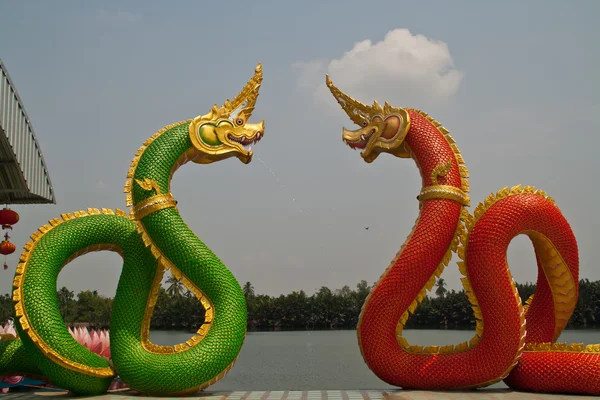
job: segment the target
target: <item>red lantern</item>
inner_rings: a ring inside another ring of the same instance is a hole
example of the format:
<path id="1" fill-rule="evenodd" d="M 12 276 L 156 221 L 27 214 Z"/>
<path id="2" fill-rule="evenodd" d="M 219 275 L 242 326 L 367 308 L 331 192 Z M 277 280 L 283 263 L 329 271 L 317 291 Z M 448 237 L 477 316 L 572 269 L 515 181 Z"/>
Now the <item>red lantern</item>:
<path id="1" fill-rule="evenodd" d="M 12 243 L 7 240 L 3 240 L 0 244 L 0 254 L 4 255 L 8 255 L 13 253 L 16 249 L 16 246 Z"/>
<path id="2" fill-rule="evenodd" d="M 9 241 L 10 237 L 7 231 L 4 236 L 5 238 L 6 239 L 1 242 L 0 243 L 0 254 L 4 255 L 5 257 L 4 270 L 8 270 L 8 266 L 6 262 L 6 255 L 12 254 L 16 249 L 15 245 Z M 17 215 L 17 219 L 18 221 L 18 217 Z"/>
<path id="3" fill-rule="evenodd" d="M 12 225 L 15 225 L 19 220 L 19 214 L 11 209 L 10 209 L 6 207 L 4 209 L 0 210 L 0 225 L 2 225 L 2 229 L 12 229 Z"/>

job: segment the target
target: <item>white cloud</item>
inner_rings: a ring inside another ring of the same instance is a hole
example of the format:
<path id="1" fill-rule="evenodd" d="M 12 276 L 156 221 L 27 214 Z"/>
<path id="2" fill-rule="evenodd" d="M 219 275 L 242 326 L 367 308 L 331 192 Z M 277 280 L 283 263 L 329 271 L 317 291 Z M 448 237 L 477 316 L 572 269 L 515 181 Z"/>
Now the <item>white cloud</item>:
<path id="1" fill-rule="evenodd" d="M 406 105 L 417 106 L 421 103 L 429 103 L 441 101 L 454 95 L 457 91 L 464 73 L 455 68 L 453 60 L 446 43 L 428 38 L 422 35 L 413 35 L 408 29 L 396 29 L 387 33 L 382 41 L 374 43 L 368 39 L 358 42 L 339 58 L 328 60 L 316 60 L 295 63 L 295 67 L 299 73 L 298 87 L 312 92 L 319 102 L 326 100 L 327 104 L 336 104 L 324 83 L 327 72 L 336 85 L 351 96 L 371 105 L 373 100 L 386 101 L 398 106 Z"/>

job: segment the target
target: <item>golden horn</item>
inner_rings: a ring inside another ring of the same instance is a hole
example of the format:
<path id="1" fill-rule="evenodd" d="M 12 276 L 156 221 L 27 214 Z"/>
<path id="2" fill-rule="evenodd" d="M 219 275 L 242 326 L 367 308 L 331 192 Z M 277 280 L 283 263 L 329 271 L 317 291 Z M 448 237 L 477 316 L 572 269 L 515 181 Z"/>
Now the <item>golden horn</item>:
<path id="1" fill-rule="evenodd" d="M 230 113 L 243 105 L 243 109 L 239 113 L 243 112 L 248 119 L 254 109 L 259 93 L 259 90 L 263 79 L 262 64 L 259 62 L 255 69 L 254 75 L 247 83 L 238 95 L 230 102 L 227 100 L 224 106 Z"/>
<path id="2" fill-rule="evenodd" d="M 354 123 L 358 125 L 362 125 L 363 120 L 371 118 L 375 111 L 373 107 L 364 104 L 352 98 L 344 93 L 333 84 L 328 74 L 326 74 L 326 85 L 342 108 Z"/>

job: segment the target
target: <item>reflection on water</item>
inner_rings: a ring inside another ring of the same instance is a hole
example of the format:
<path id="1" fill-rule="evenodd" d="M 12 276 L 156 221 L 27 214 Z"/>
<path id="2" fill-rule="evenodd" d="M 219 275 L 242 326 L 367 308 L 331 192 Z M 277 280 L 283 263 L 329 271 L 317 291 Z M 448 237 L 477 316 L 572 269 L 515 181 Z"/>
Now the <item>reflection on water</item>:
<path id="1" fill-rule="evenodd" d="M 361 356 L 355 331 L 295 331 L 293 332 L 249 332 L 237 362 L 233 369 L 219 382 L 211 387 L 211 390 L 323 390 L 346 389 L 388 389 L 393 387 L 380 380 L 368 369 Z M 422 345 L 445 345 L 456 344 L 471 339 L 475 331 L 461 330 L 405 330 L 405 336 L 411 344 Z M 588 344 L 600 342 L 600 330 L 566 330 L 558 341 L 563 341 Z M 151 340 L 158 345 L 171 345 L 184 342 L 192 336 L 188 333 L 163 331 L 151 331 Z M 504 383 L 498 383 L 492 387 L 505 387 Z"/>

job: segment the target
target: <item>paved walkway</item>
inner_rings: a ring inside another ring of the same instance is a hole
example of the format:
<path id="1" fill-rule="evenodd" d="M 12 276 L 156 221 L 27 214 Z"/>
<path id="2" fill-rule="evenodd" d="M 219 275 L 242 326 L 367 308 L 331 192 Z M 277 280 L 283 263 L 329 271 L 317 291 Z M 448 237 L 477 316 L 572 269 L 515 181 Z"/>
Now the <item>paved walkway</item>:
<path id="1" fill-rule="evenodd" d="M 441 392 L 419 391 L 376 391 L 338 390 L 316 391 L 243 391 L 225 392 L 209 391 L 201 392 L 195 395 L 186 397 L 186 399 L 221 400 L 410 400 L 483 399 L 513 399 L 517 400 L 540 399 L 597 399 L 597 397 L 536 394 L 517 392 L 506 389 L 481 389 L 476 391 L 464 392 Z M 66 399 L 71 397 L 65 391 L 48 391 L 37 391 L 0 394 L 0 400 L 21 400 L 32 399 L 43 400 L 47 398 Z M 149 399 L 153 397 L 142 396 L 130 391 L 123 391 L 94 397 L 94 399 L 125 400 Z M 87 397 L 76 397 L 82 399 Z"/>

